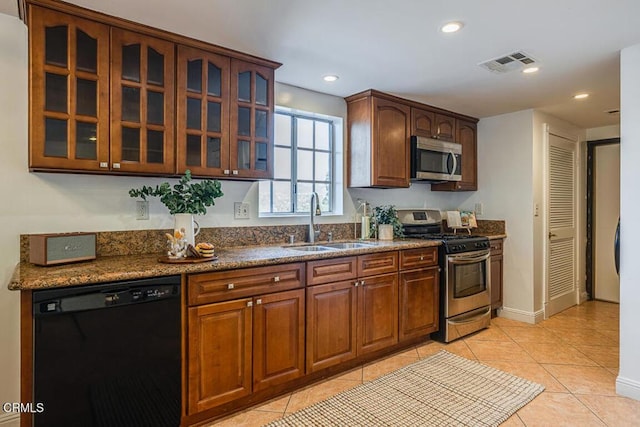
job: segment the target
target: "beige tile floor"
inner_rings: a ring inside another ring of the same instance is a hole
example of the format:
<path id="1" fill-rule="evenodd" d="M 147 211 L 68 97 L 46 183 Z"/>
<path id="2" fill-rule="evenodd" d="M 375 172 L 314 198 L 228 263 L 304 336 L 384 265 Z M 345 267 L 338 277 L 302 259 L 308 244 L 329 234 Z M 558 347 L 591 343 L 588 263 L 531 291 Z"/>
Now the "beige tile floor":
<path id="1" fill-rule="evenodd" d="M 640 402 L 615 395 L 615 386 L 619 355 L 619 308 L 617 304 L 589 301 L 579 306 L 573 307 L 535 326 L 502 318 L 494 319 L 490 328 L 446 345 L 431 341 L 319 383 L 209 425 L 222 426 L 260 426 L 288 414 L 435 353 L 442 349 L 545 385 L 545 391 L 505 422 L 502 426 L 640 426 Z"/>

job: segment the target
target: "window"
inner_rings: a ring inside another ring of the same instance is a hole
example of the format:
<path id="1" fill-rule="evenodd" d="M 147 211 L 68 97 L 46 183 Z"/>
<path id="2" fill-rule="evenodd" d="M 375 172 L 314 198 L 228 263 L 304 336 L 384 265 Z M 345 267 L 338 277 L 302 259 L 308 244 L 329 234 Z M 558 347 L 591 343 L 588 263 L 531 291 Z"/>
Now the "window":
<path id="1" fill-rule="evenodd" d="M 313 190 L 318 194 L 322 213 L 336 212 L 335 199 L 335 119 L 311 113 L 302 113 L 278 108 L 275 115 L 274 166 L 274 179 L 270 181 L 261 181 L 259 185 L 259 213 L 264 216 L 308 213 L 310 209 L 310 200 Z"/>

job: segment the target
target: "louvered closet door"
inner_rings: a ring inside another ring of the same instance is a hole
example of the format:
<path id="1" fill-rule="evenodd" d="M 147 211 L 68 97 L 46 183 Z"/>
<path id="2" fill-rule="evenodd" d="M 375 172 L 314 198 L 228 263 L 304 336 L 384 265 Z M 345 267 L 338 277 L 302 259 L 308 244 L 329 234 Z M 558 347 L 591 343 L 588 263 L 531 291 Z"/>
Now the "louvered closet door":
<path id="1" fill-rule="evenodd" d="M 576 304 L 576 274 L 577 270 L 576 231 L 576 142 L 549 133 L 548 166 L 548 231 L 546 304 L 545 315 L 548 317 Z"/>

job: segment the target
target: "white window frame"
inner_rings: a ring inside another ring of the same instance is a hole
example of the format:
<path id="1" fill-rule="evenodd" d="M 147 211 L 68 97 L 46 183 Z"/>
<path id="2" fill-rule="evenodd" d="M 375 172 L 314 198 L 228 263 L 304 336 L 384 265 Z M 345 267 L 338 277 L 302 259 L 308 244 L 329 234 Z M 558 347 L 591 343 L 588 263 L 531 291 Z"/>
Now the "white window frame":
<path id="1" fill-rule="evenodd" d="M 330 154 L 330 191 L 329 210 L 323 209 L 322 215 L 330 216 L 342 214 L 342 199 L 343 195 L 341 154 L 342 150 L 342 118 L 316 113 L 297 110 L 289 108 L 276 106 L 275 113 L 292 117 L 291 133 L 291 146 L 286 145 L 276 145 L 274 140 L 274 157 L 276 147 L 291 148 L 291 179 L 274 179 L 260 182 L 261 186 L 268 182 L 271 189 L 270 212 L 262 212 L 258 206 L 259 217 L 289 217 L 308 216 L 309 212 L 303 211 L 296 212 L 297 196 L 297 151 L 296 130 L 295 119 L 304 119 L 328 123 L 330 131 L 330 150 L 325 150 L 313 148 L 299 148 L 301 150 L 326 153 Z M 291 212 L 273 212 L 273 182 L 284 181 L 291 182 Z M 326 181 L 315 181 L 315 170 L 312 174 L 314 180 L 300 180 L 301 183 L 311 184 L 315 190 L 316 185 L 327 185 Z"/>

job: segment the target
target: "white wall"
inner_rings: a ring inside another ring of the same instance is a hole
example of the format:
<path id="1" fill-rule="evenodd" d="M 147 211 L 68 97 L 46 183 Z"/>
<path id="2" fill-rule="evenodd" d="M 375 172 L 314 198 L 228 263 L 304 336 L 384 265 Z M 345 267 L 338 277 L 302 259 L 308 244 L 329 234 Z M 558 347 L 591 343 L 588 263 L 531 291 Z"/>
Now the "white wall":
<path id="1" fill-rule="evenodd" d="M 636 241 L 640 240 L 640 222 L 636 220 L 640 207 L 637 184 L 640 180 L 640 120 L 640 82 L 637 77 L 640 72 L 640 44 L 621 50 L 621 126 L 620 130 L 621 144 L 621 192 L 620 209 L 621 213 L 620 282 L 620 366 L 615 390 L 620 394 L 640 400 L 640 327 L 640 264 L 638 260 L 640 253 Z"/>
<path id="2" fill-rule="evenodd" d="M 586 130 L 586 141 L 594 141 L 603 139 L 607 139 L 616 138 L 620 137 L 620 125 L 613 125 L 609 126 L 605 126 L 596 128 L 591 128 Z"/>

